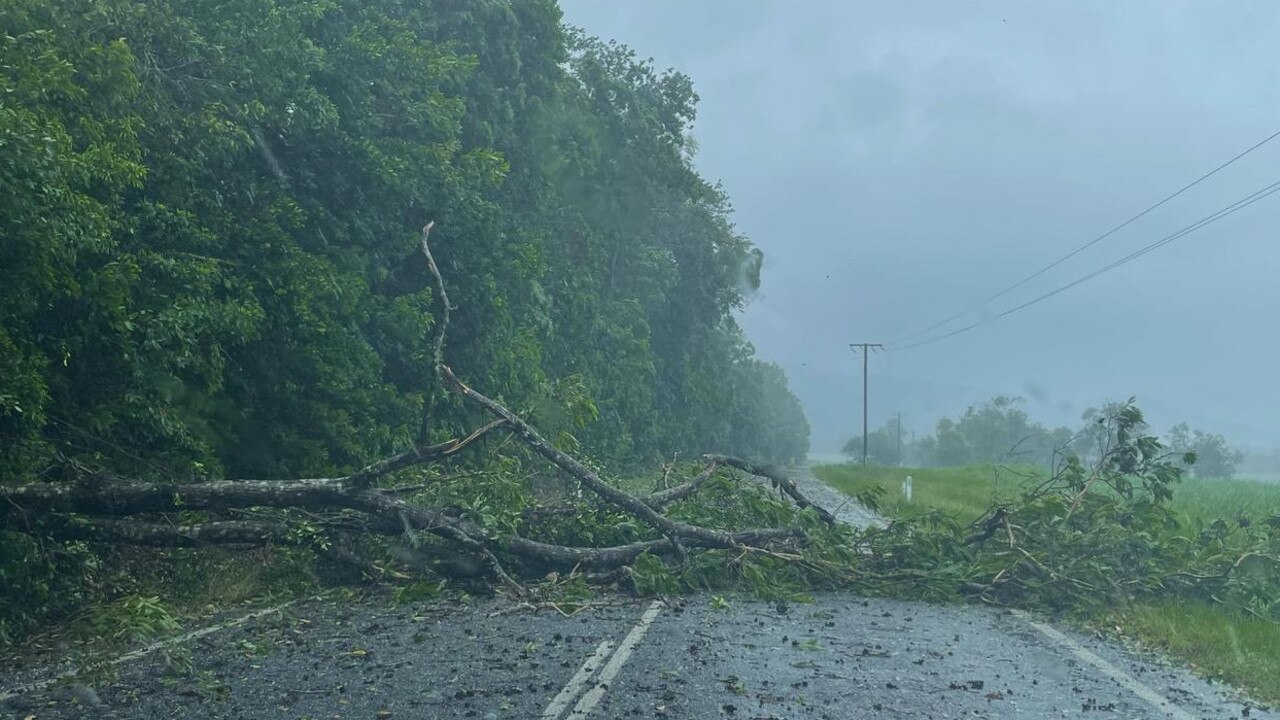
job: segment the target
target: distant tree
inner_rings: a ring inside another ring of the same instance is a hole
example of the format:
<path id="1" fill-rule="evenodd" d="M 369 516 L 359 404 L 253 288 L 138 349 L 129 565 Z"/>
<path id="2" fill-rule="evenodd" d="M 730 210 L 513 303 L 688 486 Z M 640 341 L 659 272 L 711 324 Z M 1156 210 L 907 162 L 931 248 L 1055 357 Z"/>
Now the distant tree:
<path id="1" fill-rule="evenodd" d="M 1190 470 L 1196 477 L 1207 478 L 1228 478 L 1234 475 L 1237 467 L 1243 459 L 1243 453 L 1229 445 L 1221 434 L 1192 429 L 1185 421 L 1171 428 L 1167 436 L 1169 449 L 1173 452 L 1187 455 L 1192 462 L 1188 463 Z"/>
<path id="2" fill-rule="evenodd" d="M 921 448 L 930 464 L 941 465 L 960 465 L 987 462 L 1021 462 L 1043 464 L 1051 462 L 1055 452 L 1067 446 L 1073 434 L 1066 428 L 1051 429 L 1031 420 L 1023 408 L 1021 398 L 1001 396 L 992 399 L 978 406 L 970 406 L 958 420 L 943 418 L 939 420 L 934 436 L 922 441 Z"/>
<path id="3" fill-rule="evenodd" d="M 899 447 L 899 419 L 895 417 L 879 428 L 870 432 L 867 437 L 867 464 L 889 466 L 902 464 L 907 448 L 905 444 Z M 859 434 L 848 441 L 842 449 L 842 453 L 860 462 L 863 449 L 863 437 Z"/>
<path id="4" fill-rule="evenodd" d="M 944 417 L 938 422 L 933 445 L 933 463 L 940 465 L 959 465 L 971 462 L 972 454 L 963 432 L 955 421 Z"/>

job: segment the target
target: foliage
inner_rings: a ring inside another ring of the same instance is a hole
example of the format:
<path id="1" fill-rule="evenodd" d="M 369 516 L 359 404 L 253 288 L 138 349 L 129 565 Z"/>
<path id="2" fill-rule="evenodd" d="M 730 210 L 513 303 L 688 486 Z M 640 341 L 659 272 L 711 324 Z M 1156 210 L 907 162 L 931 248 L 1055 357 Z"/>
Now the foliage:
<path id="1" fill-rule="evenodd" d="M 10 370 L 0 382 L 0 480 L 25 479 L 69 456 L 129 475 L 297 476 L 349 468 L 409 443 L 425 424 L 443 437 L 466 420 L 461 408 L 438 397 L 427 352 L 432 298 L 416 247 L 415 229 L 427 218 L 441 219 L 439 253 L 458 305 L 449 351 L 466 377 L 518 405 L 535 405 L 565 391 L 565 378 L 597 409 L 577 437 L 601 461 L 622 466 L 714 449 L 780 460 L 804 456 L 808 430 L 778 368 L 756 361 L 731 317 L 753 291 L 762 256 L 732 228 L 726 196 L 695 172 L 689 135 L 697 98 L 687 76 L 658 72 L 627 49 L 563 29 L 554 3 L 244 0 L 216 5 L 128 0 L 19 0 L 0 9 L 0 168 L 0 253 L 0 358 Z"/>
<path id="2" fill-rule="evenodd" d="M 630 567 L 629 575 L 632 581 L 634 590 L 637 594 L 643 597 L 660 596 L 668 596 L 678 594 L 681 586 L 672 571 L 664 564 L 660 558 L 648 553 L 644 553 L 635 560 Z"/>
<path id="3" fill-rule="evenodd" d="M 1133 404 L 1115 405 L 1102 419 L 1100 437 L 1107 438 L 1095 463 L 1086 464 L 1073 455 L 1063 458 L 1051 476 L 1032 476 L 1016 500 L 998 502 L 971 524 L 936 510 L 898 518 L 886 528 L 868 531 L 865 540 L 870 555 L 861 568 L 868 588 L 940 598 L 969 598 L 1003 605 L 1045 608 L 1058 611 L 1097 612 L 1139 602 L 1184 600 L 1217 604 L 1238 612 L 1280 621 L 1280 517 L 1202 520 L 1196 516 L 1182 523 L 1169 504 L 1183 473 L 1180 458 L 1169 454 L 1157 438 L 1146 434 L 1143 416 Z"/>
<path id="4" fill-rule="evenodd" d="M 575 572 L 565 576 L 560 576 L 552 572 L 541 582 L 531 588 L 532 595 L 540 601 L 554 606 L 563 614 L 570 615 L 588 606 L 597 594 L 583 575 Z"/>
<path id="5" fill-rule="evenodd" d="M 0 606 L 0 647 L 13 642 L 26 630 L 71 613 L 94 600 L 102 590 L 101 560 L 81 543 L 42 543 L 31 535 L 9 531 L 0 531 L 0 598 L 16 600 Z"/>
<path id="6" fill-rule="evenodd" d="M 1171 428 L 1168 434 L 1167 441 L 1171 451 L 1188 457 L 1194 461 L 1189 464 L 1191 473 L 1198 477 L 1215 478 L 1228 478 L 1232 477 L 1243 458 L 1243 453 L 1237 449 L 1230 447 L 1223 435 L 1190 428 L 1186 423 L 1181 423 Z"/>
<path id="7" fill-rule="evenodd" d="M 900 418 L 896 417 L 879 428 L 867 434 L 867 464 L 881 466 L 892 466 L 901 465 L 910 449 L 910 442 L 901 436 Z M 842 448 L 841 453 L 861 462 L 863 449 L 863 437 L 859 435 L 849 439 Z"/>
<path id="8" fill-rule="evenodd" d="M 1129 564 L 1164 563 L 1174 579 L 1133 592 L 1115 592 L 1104 583 L 1096 594 L 1067 587 L 1061 600 L 1049 606 L 1082 614 L 1100 627 L 1164 649 L 1195 664 L 1199 671 L 1249 690 L 1255 698 L 1266 701 L 1278 698 L 1272 679 L 1280 662 L 1275 606 L 1270 604 L 1270 617 L 1259 617 L 1273 600 L 1280 570 L 1274 529 L 1280 517 L 1280 486 L 1266 482 L 1182 477 L 1167 504 L 1168 517 L 1156 517 L 1155 527 L 1132 523 L 1116 530 L 1119 552 L 1094 543 L 1074 545 L 1075 537 L 1059 538 L 1056 551 L 1067 556 L 1067 563 L 1048 565 L 1054 572 L 1077 571 L 1096 561 L 1126 571 Z M 899 523 L 947 520 L 953 536 L 970 538 L 993 507 L 1014 508 L 1052 474 L 1036 467 L 884 468 L 836 465 L 817 468 L 818 476 L 850 495 L 881 486 L 887 491 L 883 509 Z M 880 592 L 910 594 L 928 592 L 939 598 L 976 598 L 994 602 L 1010 600 L 981 594 L 982 583 L 999 564 L 965 574 L 948 567 L 945 581 L 925 569 L 929 557 L 920 558 L 918 570 L 904 576 L 891 569 L 887 583 L 862 583 Z M 1117 434 L 1106 413 L 1122 410 L 1122 404 L 1095 413 L 1091 441 L 1075 446 L 1085 451 L 1101 440 L 1100 451 L 1106 452 L 1106 439 Z M 963 548 L 972 569 L 978 552 L 1009 553 L 1006 530 L 999 530 L 978 550 Z M 902 477 L 914 475 L 914 504 L 904 504 L 900 490 Z M 1040 606 L 1044 596 L 1012 595 L 1013 601 Z M 1236 567 L 1231 566 L 1254 549 L 1264 549 L 1272 557 L 1248 556 Z M 1174 467 L 1183 467 L 1179 453 L 1165 453 Z M 1179 552 L 1166 555 L 1159 548 L 1172 544 Z M 1021 539 L 1022 526 L 1010 518 L 1011 526 Z M 926 545 L 929 556 L 937 557 L 936 544 Z M 1115 513 L 1106 513 L 1100 521 L 1117 520 Z M 1034 552 L 1034 544 L 1020 542 L 1020 547 Z"/>
<path id="9" fill-rule="evenodd" d="M 1023 408 L 1022 399 L 1000 396 L 977 406 L 970 406 L 959 419 L 943 418 L 939 420 L 934 435 L 922 438 L 920 452 L 926 464 L 942 466 L 968 465 L 989 462 L 1005 462 L 1049 465 L 1057 451 L 1067 446 L 1073 437 L 1071 431 L 1065 428 L 1050 429 L 1031 420 Z"/>
<path id="10" fill-rule="evenodd" d="M 1109 420 L 1135 401 L 1133 397 L 1124 402 L 1110 402 L 1085 410 L 1081 417 L 1082 426 L 1074 432 L 1066 427 L 1049 428 L 1029 418 L 1021 398 L 1000 396 L 967 409 L 960 418 L 940 418 L 933 433 L 914 443 L 904 442 L 902 455 L 921 465 L 947 467 L 994 463 L 1028 464 L 1049 467 L 1061 454 L 1070 453 L 1089 463 L 1097 462 L 1105 450 L 1116 442 Z M 1244 456 L 1229 446 L 1222 435 L 1192 429 L 1184 423 L 1172 427 L 1167 436 L 1169 452 L 1184 456 L 1183 464 L 1200 477 L 1230 477 Z M 901 465 L 897 450 L 896 426 L 891 421 L 869 435 L 869 462 L 881 465 Z M 846 455 L 860 458 L 862 438 L 858 436 L 848 441 L 843 450 Z"/>
<path id="11" fill-rule="evenodd" d="M 692 553 L 686 562 L 677 567 L 662 570 L 651 560 L 643 558 L 632 565 L 632 579 L 639 594 L 673 594 L 678 591 L 738 591 L 769 599 L 804 600 L 812 589 L 846 587 L 857 561 L 853 529 L 846 525 L 828 526 L 811 509 L 800 510 L 759 484 L 736 481 L 730 475 L 720 475 L 708 482 L 699 494 L 674 506 L 669 513 L 672 518 L 710 528 L 735 529 L 746 527 L 796 527 L 806 532 L 807 541 L 801 551 L 782 553 L 763 548 L 744 548 L 736 550 L 710 550 Z"/>
<path id="12" fill-rule="evenodd" d="M 124 643 L 136 643 L 175 633 L 180 629 L 180 625 L 171 611 L 155 596 L 130 595 L 123 597 L 91 614 L 76 630 L 85 638 L 102 638 Z"/>
<path id="13" fill-rule="evenodd" d="M 459 374 L 535 417 L 552 438 L 610 468 L 634 468 L 714 450 L 782 463 L 806 455 L 809 428 L 780 368 L 758 360 L 733 318 L 758 286 L 762 254 L 732 226 L 728 198 L 694 169 L 691 131 L 697 100 L 688 76 L 658 71 L 627 49 L 563 27 L 554 1 L 462 3 L 451 0 L 236 0 L 214 4 L 160 0 L 13 0 L 0 7 L 0 364 L 0 483 L 79 479 L 96 472 L 153 480 L 331 475 L 406 448 L 424 434 L 443 441 L 471 424 L 472 414 L 435 384 L 429 344 L 435 303 L 416 241 L 423 221 L 439 219 L 437 253 L 455 307 L 447 354 Z M 90 552 L 8 543 L 0 562 L 0 637 L 109 596 Z M 512 527 L 527 496 L 517 465 L 505 459 L 480 477 L 432 491 L 493 531 Z"/>
<path id="14" fill-rule="evenodd" d="M 434 600 L 442 597 L 445 584 L 441 581 L 417 580 L 399 587 L 393 591 L 393 598 L 396 602 L 404 604 Z"/>

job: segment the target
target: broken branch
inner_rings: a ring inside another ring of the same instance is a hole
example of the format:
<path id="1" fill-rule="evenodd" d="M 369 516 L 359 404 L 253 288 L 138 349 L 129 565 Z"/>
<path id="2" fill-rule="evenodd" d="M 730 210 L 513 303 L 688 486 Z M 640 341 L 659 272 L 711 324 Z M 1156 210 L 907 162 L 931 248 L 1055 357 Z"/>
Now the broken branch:
<path id="1" fill-rule="evenodd" d="M 760 465 L 738 458 L 730 456 L 713 454 L 708 454 L 703 457 L 708 460 L 730 466 L 752 475 L 768 479 L 780 490 L 790 497 L 800 508 L 813 508 L 826 524 L 835 524 L 836 520 L 832 513 L 810 501 L 801 492 L 796 484 L 781 469 L 771 465 Z"/>

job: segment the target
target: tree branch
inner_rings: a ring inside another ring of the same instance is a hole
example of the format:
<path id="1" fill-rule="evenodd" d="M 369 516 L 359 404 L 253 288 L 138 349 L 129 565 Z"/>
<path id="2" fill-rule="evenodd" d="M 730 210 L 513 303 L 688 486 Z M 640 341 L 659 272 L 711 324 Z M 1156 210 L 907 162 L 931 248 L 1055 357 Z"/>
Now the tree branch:
<path id="1" fill-rule="evenodd" d="M 653 493 L 640 499 L 647 505 L 656 510 L 661 510 L 666 506 L 695 494 L 714 474 L 721 464 L 717 461 L 712 460 L 701 473 L 689 481 L 673 487 Z"/>
<path id="2" fill-rule="evenodd" d="M 443 349 L 451 312 L 453 308 L 449 300 L 443 278 L 431 253 L 428 240 L 435 221 L 431 220 L 423 227 L 420 244 L 422 252 L 426 259 L 429 271 L 435 281 L 435 289 L 438 293 L 441 301 L 442 313 L 437 331 L 433 354 L 433 363 L 436 368 L 443 366 Z"/>
<path id="3" fill-rule="evenodd" d="M 287 541 L 288 525 L 255 521 L 223 521 L 177 526 L 98 517 L 74 520 L 58 519 L 59 514 L 128 516 L 180 510 L 226 510 L 255 507 L 356 510 L 369 516 L 368 531 L 391 536 L 402 534 L 406 525 L 412 530 L 433 533 L 488 561 L 496 577 L 513 588 L 520 587 L 503 568 L 496 554 L 501 553 L 565 571 L 579 565 L 594 569 L 609 569 L 630 562 L 645 551 L 657 554 L 679 553 L 679 546 L 667 539 L 604 548 L 567 546 L 544 543 L 514 535 L 492 538 L 479 526 L 439 510 L 413 505 L 378 490 L 347 487 L 332 481 L 223 481 L 187 484 L 124 483 L 98 488 L 77 484 L 32 484 L 15 487 L 0 487 L 0 522 L 32 514 L 39 522 L 30 527 L 14 528 L 37 533 L 53 522 L 55 536 L 157 546 L 188 547 L 203 544 L 261 544 Z M 755 529 L 732 532 L 710 531 L 703 530 L 681 536 L 689 547 L 728 548 L 804 539 L 800 529 Z"/>
<path id="4" fill-rule="evenodd" d="M 730 456 L 713 454 L 708 454 L 703 457 L 708 460 L 730 466 L 752 475 L 768 479 L 779 489 L 790 497 L 801 508 L 813 508 L 826 524 L 835 524 L 836 520 L 832 513 L 810 501 L 801 492 L 795 483 L 779 468 L 769 465 L 760 465 L 738 458 Z"/>
<path id="5" fill-rule="evenodd" d="M 502 421 L 494 421 L 476 430 L 461 440 L 454 439 L 435 445 L 420 444 L 411 449 L 376 462 L 351 475 L 336 480 L 358 487 L 367 487 L 381 477 L 404 468 L 447 458 L 460 452 L 493 430 L 506 424 Z"/>
<path id="6" fill-rule="evenodd" d="M 647 552 L 686 558 L 687 548 L 716 548 L 752 552 L 775 543 L 794 547 L 807 539 L 800 527 L 722 531 L 676 521 L 660 513 L 665 506 L 695 494 L 723 463 L 770 479 L 801 507 L 814 507 L 826 521 L 834 522 L 829 513 L 809 502 L 782 472 L 727 456 L 707 455 L 708 467 L 686 483 L 639 498 L 609 484 L 583 462 L 554 447 L 529 424 L 502 404 L 465 385 L 443 361 L 444 344 L 452 310 L 442 276 L 430 252 L 429 237 L 434 221 L 422 229 L 421 248 L 442 307 L 433 348 L 434 370 L 447 389 L 480 406 L 495 419 L 461 439 L 427 445 L 425 431 L 416 446 L 341 477 L 280 480 L 227 480 L 203 482 L 139 482 L 92 474 L 72 483 L 36 483 L 13 487 L 0 486 L 0 527 L 66 539 L 167 547 L 282 544 L 308 546 L 376 575 L 389 574 L 338 543 L 331 542 L 324 534 L 361 532 L 392 536 L 426 531 L 452 543 L 460 551 L 486 560 L 495 578 L 522 596 L 526 592 L 504 568 L 500 557 L 517 560 L 525 566 L 564 570 L 616 570 Z M 665 537 L 611 547 L 576 547 L 545 543 L 515 534 L 497 535 L 455 513 L 409 503 L 395 490 L 384 491 L 373 487 L 377 480 L 399 470 L 452 457 L 499 428 L 507 429 L 532 450 L 579 481 L 599 499 L 634 516 Z M 246 515 L 243 519 L 216 518 L 200 523 L 175 524 L 155 521 L 155 516 L 184 510 Z M 250 508 L 279 508 L 293 512 L 272 518 L 261 512 L 245 513 Z M 312 511 L 308 526 L 299 524 L 295 514 Z M 336 520 L 317 514 L 348 511 Z M 298 531 L 314 526 L 322 537 Z"/>

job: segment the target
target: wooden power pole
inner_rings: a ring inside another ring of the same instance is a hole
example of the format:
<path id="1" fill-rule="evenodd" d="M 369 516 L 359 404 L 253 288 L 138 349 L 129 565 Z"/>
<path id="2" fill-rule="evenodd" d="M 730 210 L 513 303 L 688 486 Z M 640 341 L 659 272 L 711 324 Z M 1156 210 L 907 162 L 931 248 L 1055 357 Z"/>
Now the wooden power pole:
<path id="1" fill-rule="evenodd" d="M 851 343 L 850 347 L 856 353 L 861 355 L 863 359 L 863 411 L 862 466 L 867 465 L 868 445 L 868 370 L 868 357 L 871 352 L 883 349 L 883 345 L 878 343 Z"/>
<path id="2" fill-rule="evenodd" d="M 896 419 L 897 453 L 896 451 L 897 464 L 900 468 L 903 464 L 902 443 L 902 413 L 896 413 Z"/>

